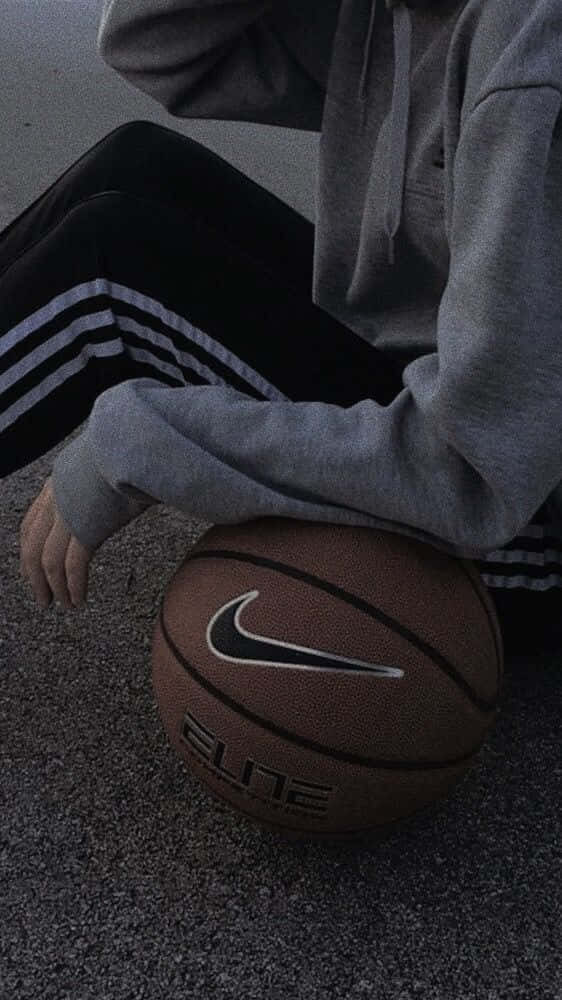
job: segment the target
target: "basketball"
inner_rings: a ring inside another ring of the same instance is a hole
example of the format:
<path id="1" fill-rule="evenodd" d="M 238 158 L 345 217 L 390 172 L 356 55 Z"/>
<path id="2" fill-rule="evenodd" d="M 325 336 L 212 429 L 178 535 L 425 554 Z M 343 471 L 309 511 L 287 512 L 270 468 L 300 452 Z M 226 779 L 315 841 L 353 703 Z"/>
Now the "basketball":
<path id="1" fill-rule="evenodd" d="M 151 659 L 153 689 L 160 717 L 170 742 L 189 770 L 216 796 L 255 823 L 291 839 L 355 839 L 386 831 L 446 796 L 471 767 L 496 718 L 503 673 L 503 642 L 495 607 L 472 561 L 455 558 L 416 540 L 386 531 L 281 518 L 265 518 L 231 526 L 213 526 L 191 549 L 165 588 L 152 638 Z"/>

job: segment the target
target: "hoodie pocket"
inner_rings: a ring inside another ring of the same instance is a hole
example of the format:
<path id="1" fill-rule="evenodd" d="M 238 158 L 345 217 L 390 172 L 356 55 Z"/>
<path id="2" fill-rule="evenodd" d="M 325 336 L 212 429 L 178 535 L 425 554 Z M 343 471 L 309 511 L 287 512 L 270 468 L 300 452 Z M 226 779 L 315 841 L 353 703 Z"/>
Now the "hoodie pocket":
<path id="1" fill-rule="evenodd" d="M 408 185 L 405 190 L 402 222 L 406 236 L 417 257 L 423 260 L 425 273 L 435 278 L 435 285 L 431 284 L 437 292 L 441 293 L 447 280 L 450 263 L 450 249 L 446 233 L 443 189 L 439 191 Z"/>

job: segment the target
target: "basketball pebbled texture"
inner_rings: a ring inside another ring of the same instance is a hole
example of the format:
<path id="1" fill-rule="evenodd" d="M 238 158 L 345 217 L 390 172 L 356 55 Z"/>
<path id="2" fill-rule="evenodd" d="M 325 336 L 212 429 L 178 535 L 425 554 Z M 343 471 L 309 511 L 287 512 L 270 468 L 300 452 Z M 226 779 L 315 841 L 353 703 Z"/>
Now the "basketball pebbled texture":
<path id="1" fill-rule="evenodd" d="M 167 585 L 154 630 L 151 653 L 153 687 L 163 724 L 171 743 L 190 769 L 214 794 L 253 821 L 289 837 L 350 838 L 387 828 L 444 797 L 471 766 L 496 718 L 503 674 L 502 636 L 494 605 L 473 563 L 450 556 L 426 544 L 386 531 L 280 518 L 265 518 L 231 526 L 213 526 L 190 550 Z"/>

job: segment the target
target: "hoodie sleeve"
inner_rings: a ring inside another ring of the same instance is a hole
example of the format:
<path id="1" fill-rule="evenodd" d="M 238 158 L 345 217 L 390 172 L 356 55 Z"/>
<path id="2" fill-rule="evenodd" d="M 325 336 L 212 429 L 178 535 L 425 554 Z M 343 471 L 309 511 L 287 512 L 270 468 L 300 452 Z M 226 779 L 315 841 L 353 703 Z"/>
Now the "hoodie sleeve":
<path id="1" fill-rule="evenodd" d="M 174 116 L 183 118 L 246 121 L 320 132 L 333 41 L 341 0 L 275 0 L 105 0 L 96 44 L 103 61 L 137 89 L 149 95 Z"/>
<path id="2" fill-rule="evenodd" d="M 562 478 L 562 137 L 560 123 L 561 93 L 548 86 L 491 92 L 467 117 L 455 158 L 450 273 L 438 313 L 437 350 L 411 362 L 403 372 L 403 388 L 387 407 L 369 398 L 347 408 L 316 401 L 255 400 L 227 385 L 165 387 L 149 377 L 127 381 L 102 392 L 94 405 L 86 430 L 56 456 L 53 475 L 54 496 L 64 521 L 81 543 L 97 545 L 148 502 L 163 502 L 206 522 L 230 524 L 270 516 L 368 526 L 412 536 L 458 557 L 476 559 L 507 544 L 522 531 Z"/>

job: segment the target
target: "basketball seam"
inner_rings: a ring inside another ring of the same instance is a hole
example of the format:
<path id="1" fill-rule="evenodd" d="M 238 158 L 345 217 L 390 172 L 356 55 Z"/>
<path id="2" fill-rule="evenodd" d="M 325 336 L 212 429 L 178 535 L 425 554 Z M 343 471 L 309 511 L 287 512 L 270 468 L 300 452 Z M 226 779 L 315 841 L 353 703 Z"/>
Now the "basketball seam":
<path id="1" fill-rule="evenodd" d="M 488 735 L 487 731 L 476 745 L 467 752 L 459 757 L 443 761 L 420 760 L 416 761 L 392 761 L 366 757 L 326 747 L 302 736 L 291 732 L 253 712 L 218 688 L 195 668 L 184 656 L 175 644 L 165 624 L 164 615 L 165 594 L 160 606 L 159 621 L 163 638 L 175 659 L 203 688 L 216 697 L 218 701 L 265 729 L 287 740 L 300 747 L 305 747 L 328 758 L 369 768 L 380 768 L 389 770 L 434 770 L 457 766 L 471 760 L 481 749 Z"/>
<path id="2" fill-rule="evenodd" d="M 496 708 L 498 701 L 497 697 L 491 701 L 481 698 L 473 691 L 468 683 L 445 657 L 404 625 L 379 609 L 375 608 L 366 601 L 338 586 L 314 575 L 285 563 L 281 563 L 265 557 L 252 555 L 234 550 L 211 549 L 194 553 L 187 556 L 189 561 L 212 558 L 237 560 L 277 571 L 282 574 L 315 586 L 329 594 L 336 597 L 391 628 L 425 654 L 433 661 L 434 665 L 447 675 L 476 707 L 484 713 L 488 713 Z M 476 592 L 482 602 L 481 595 Z M 473 583 L 467 572 L 468 579 Z"/>
<path id="3" fill-rule="evenodd" d="M 426 813 L 435 808 L 439 801 L 447 797 L 447 793 L 442 793 L 437 800 L 433 800 L 420 808 L 415 809 L 395 820 L 379 824 L 371 824 L 366 827 L 343 828 L 323 830 L 306 827 L 285 826 L 274 822 L 274 819 L 263 818 L 243 808 L 240 801 L 234 802 L 213 785 L 204 781 L 202 775 L 197 775 L 197 769 L 189 772 L 200 782 L 201 786 L 215 796 L 217 801 L 235 809 L 247 819 L 276 833 L 303 834 L 317 838 L 326 839 L 333 837 L 352 837 L 386 832 L 390 833 Z M 195 760 L 195 764 L 210 772 L 213 778 L 223 782 L 239 791 L 236 785 L 225 776 L 216 772 L 211 766 L 200 759 L 195 751 L 182 739 L 181 744 Z M 263 799 L 246 789 L 241 794 L 242 798 L 252 799 L 269 808 L 281 809 L 281 805 L 272 803 Z M 300 816 L 295 810 L 287 810 L 291 815 Z M 324 815 L 317 818 L 324 819 Z"/>

